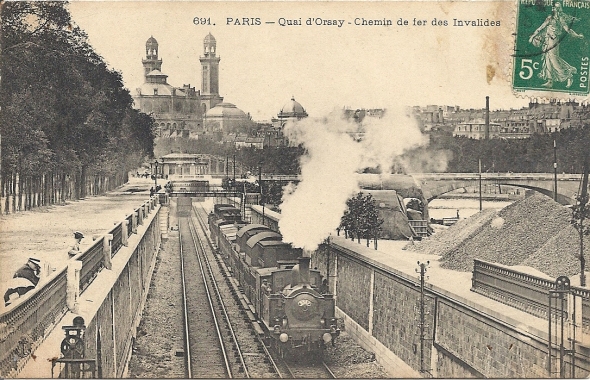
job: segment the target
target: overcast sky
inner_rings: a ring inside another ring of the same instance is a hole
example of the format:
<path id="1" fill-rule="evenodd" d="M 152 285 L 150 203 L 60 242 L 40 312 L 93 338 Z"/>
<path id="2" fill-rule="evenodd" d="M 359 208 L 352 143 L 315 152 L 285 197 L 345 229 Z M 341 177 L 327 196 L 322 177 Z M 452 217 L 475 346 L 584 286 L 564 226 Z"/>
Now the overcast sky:
<path id="1" fill-rule="evenodd" d="M 201 69 L 199 57 L 203 52 L 203 39 L 210 31 L 217 40 L 217 52 L 220 57 L 220 93 L 227 102 L 233 103 L 257 120 L 269 120 L 292 96 L 303 105 L 311 116 L 324 116 L 335 108 L 387 108 L 409 105 L 458 105 L 468 108 L 485 107 L 485 95 L 491 96 L 491 108 L 519 108 L 529 101 L 514 96 L 510 86 L 510 57 L 513 47 L 514 2 L 357 2 L 233 2 L 145 1 L 139 2 L 75 1 L 68 6 L 74 21 L 87 32 L 91 44 L 111 67 L 121 72 L 126 86 L 133 93 L 144 81 L 141 61 L 145 54 L 145 42 L 151 35 L 158 40 L 163 72 L 168 75 L 168 82 L 174 86 L 189 84 L 201 89 Z M 500 21 L 500 27 L 453 27 L 453 19 L 462 20 Z M 308 18 L 327 20 L 345 20 L 342 26 L 305 26 Z M 370 20 L 392 20 L 393 26 L 354 26 L 356 18 Z M 229 18 L 260 18 L 261 25 L 250 26 L 227 24 Z M 301 21 L 304 25 L 283 27 L 278 24 L 280 18 Z M 211 25 L 194 25 L 194 17 L 210 18 Z M 434 18 L 448 21 L 448 26 L 431 26 Z M 414 26 L 414 19 L 427 21 L 427 26 Z M 408 26 L 397 26 L 400 17 L 408 21 Z"/>

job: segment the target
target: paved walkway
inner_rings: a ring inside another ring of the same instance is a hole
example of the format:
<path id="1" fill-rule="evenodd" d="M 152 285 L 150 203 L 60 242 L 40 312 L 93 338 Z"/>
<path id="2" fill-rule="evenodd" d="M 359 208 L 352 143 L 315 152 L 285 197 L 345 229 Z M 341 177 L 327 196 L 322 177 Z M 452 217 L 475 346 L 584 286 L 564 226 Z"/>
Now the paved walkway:
<path id="1" fill-rule="evenodd" d="M 80 245 L 82 251 L 92 244 L 92 235 L 101 235 L 106 233 L 149 198 L 149 190 L 153 183 L 150 179 L 131 178 L 128 183 L 104 196 L 89 197 L 83 200 L 69 202 L 65 205 L 44 207 L 35 210 L 0 216 L 0 291 L 3 295 L 6 288 L 6 281 L 11 278 L 16 269 L 25 263 L 28 257 L 36 257 L 49 263 L 51 267 L 59 269 L 65 266 L 69 258 L 68 252 L 74 243 L 73 231 L 80 230 L 85 236 Z"/>

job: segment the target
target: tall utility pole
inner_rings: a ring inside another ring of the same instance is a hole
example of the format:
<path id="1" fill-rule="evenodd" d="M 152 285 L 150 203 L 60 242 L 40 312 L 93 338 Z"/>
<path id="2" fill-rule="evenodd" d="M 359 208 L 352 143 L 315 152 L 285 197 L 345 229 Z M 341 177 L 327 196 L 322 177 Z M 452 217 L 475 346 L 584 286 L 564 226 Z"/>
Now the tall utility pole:
<path id="1" fill-rule="evenodd" d="M 556 141 L 554 138 L 553 142 L 554 158 L 554 164 L 553 162 L 554 170 L 554 201 L 558 202 L 557 201 L 557 156 Z"/>
<path id="2" fill-rule="evenodd" d="M 573 209 L 572 223 L 579 233 L 580 243 L 580 251 L 579 256 L 581 273 L 580 274 L 580 285 L 584 287 L 586 284 L 585 267 L 584 244 L 584 236 L 588 231 L 589 227 L 583 225 L 588 212 L 588 203 L 589 199 L 588 192 L 588 180 L 590 168 L 589 158 L 585 156 L 581 186 L 577 200 L 578 202 Z"/>
<path id="3" fill-rule="evenodd" d="M 479 159 L 479 210 L 481 213 L 482 209 L 482 184 L 481 159 Z"/>
<path id="4" fill-rule="evenodd" d="M 259 161 L 259 187 L 260 199 L 259 204 L 261 203 L 263 207 L 262 214 L 262 219 L 264 225 L 265 223 L 265 204 L 263 200 L 263 196 L 262 179 L 262 161 Z"/>
<path id="5" fill-rule="evenodd" d="M 236 183 L 236 157 L 234 153 L 233 158 L 233 185 L 235 189 Z"/>
<path id="6" fill-rule="evenodd" d="M 426 273 L 429 262 L 424 263 L 418 262 L 420 269 L 416 269 L 416 272 L 420 274 L 420 297 L 419 306 L 420 320 L 419 324 L 420 332 L 420 373 L 426 373 L 430 375 L 430 367 L 425 365 L 425 341 L 430 340 L 427 336 L 428 327 L 429 327 L 426 323 L 426 317 L 429 313 L 425 310 L 425 285 Z"/>

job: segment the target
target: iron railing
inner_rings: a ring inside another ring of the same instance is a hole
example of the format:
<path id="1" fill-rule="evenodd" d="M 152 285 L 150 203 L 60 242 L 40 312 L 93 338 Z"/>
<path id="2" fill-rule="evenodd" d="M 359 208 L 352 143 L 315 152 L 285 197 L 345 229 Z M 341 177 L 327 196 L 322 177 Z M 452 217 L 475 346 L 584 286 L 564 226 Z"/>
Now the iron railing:
<path id="1" fill-rule="evenodd" d="M 474 260 L 474 267 L 472 279 L 472 291 L 544 319 L 548 319 L 548 299 L 549 291 L 556 290 L 555 281 L 521 272 L 480 260 Z M 571 290 L 574 296 L 582 297 L 582 327 L 586 330 L 590 329 L 590 290 L 572 286 Z"/>

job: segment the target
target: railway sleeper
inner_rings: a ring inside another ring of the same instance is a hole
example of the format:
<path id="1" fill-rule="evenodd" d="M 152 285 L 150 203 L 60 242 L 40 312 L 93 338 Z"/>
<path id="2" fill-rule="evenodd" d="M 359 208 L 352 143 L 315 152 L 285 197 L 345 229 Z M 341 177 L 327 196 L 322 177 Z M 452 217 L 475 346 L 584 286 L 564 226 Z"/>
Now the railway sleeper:
<path id="1" fill-rule="evenodd" d="M 248 322 L 256 322 L 257 320 L 254 313 L 250 310 L 246 310 L 246 315 L 247 319 L 244 319 Z"/>
<path id="2" fill-rule="evenodd" d="M 265 334 L 259 323 L 255 321 L 255 322 L 252 323 L 252 325 L 256 333 L 259 337 L 264 337 Z"/>

